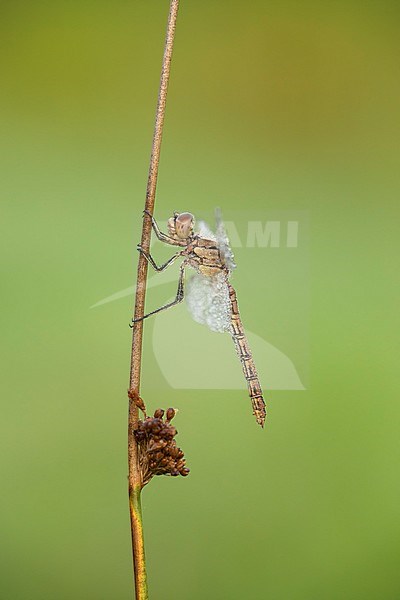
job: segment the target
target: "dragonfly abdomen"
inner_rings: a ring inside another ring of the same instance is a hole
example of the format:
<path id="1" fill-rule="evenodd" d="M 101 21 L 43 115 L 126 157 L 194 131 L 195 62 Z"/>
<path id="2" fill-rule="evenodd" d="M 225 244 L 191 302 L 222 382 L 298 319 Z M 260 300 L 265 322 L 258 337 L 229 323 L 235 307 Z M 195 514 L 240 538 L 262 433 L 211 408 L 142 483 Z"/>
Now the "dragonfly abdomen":
<path id="1" fill-rule="evenodd" d="M 266 409 L 262 391 L 257 372 L 249 345 L 247 338 L 245 334 L 238 307 L 236 292 L 230 283 L 228 283 L 230 303 L 231 303 L 231 321 L 230 332 L 235 345 L 236 350 L 241 362 L 244 375 L 247 382 L 249 395 L 252 402 L 253 413 L 258 423 L 263 427 L 266 417 Z"/>

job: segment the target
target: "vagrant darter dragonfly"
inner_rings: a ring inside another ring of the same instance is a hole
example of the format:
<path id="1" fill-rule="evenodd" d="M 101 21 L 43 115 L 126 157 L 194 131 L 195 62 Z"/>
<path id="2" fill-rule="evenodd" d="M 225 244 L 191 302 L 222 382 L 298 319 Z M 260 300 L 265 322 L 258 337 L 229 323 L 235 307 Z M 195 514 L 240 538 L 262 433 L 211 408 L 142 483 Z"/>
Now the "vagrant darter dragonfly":
<path id="1" fill-rule="evenodd" d="M 167 222 L 168 234 L 161 232 L 153 216 L 147 213 L 151 217 L 153 230 L 159 240 L 167 244 L 181 248 L 168 261 L 161 265 L 157 265 L 151 254 L 146 252 L 138 245 L 138 249 L 157 272 L 163 272 L 179 258 L 184 258 L 181 264 L 176 299 L 144 315 L 143 319 L 160 312 L 181 302 L 185 295 L 185 269 L 190 266 L 197 273 L 187 282 L 186 299 L 189 310 L 196 321 L 207 325 L 213 331 L 230 333 L 242 365 L 243 372 L 246 380 L 254 414 L 258 423 L 263 427 L 266 416 L 266 409 L 262 391 L 249 345 L 239 313 L 236 292 L 230 282 L 231 271 L 236 267 L 233 259 L 233 255 L 220 214 L 217 211 L 217 225 L 215 234 L 210 231 L 204 223 L 199 223 L 199 233 L 194 232 L 195 218 L 189 212 L 175 213 Z"/>

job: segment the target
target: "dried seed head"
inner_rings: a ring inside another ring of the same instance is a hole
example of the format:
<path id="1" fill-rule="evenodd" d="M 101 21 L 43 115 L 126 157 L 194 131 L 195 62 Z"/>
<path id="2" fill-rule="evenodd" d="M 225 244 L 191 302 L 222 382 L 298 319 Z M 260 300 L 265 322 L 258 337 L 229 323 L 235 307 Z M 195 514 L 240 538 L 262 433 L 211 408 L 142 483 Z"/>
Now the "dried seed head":
<path id="1" fill-rule="evenodd" d="M 174 408 L 168 408 L 166 414 L 166 421 L 169 422 L 175 417 L 176 412 Z"/>
<path id="2" fill-rule="evenodd" d="M 143 399 L 139 396 L 137 392 L 129 388 L 128 392 L 128 396 L 135 404 L 144 414 L 146 417 L 146 408 Z"/>
<path id="3" fill-rule="evenodd" d="M 134 431 L 134 435 L 139 447 L 139 460 L 142 476 L 143 485 L 146 485 L 154 475 L 187 476 L 190 470 L 185 466 L 184 452 L 177 447 L 175 439 L 177 432 L 176 428 L 170 425 L 170 420 L 174 417 L 176 412 L 173 408 L 169 408 L 166 412 L 165 420 L 163 420 L 165 412 L 163 409 L 157 409 L 154 413 L 154 417 L 146 417 L 143 421 L 139 421 L 138 428 Z"/>

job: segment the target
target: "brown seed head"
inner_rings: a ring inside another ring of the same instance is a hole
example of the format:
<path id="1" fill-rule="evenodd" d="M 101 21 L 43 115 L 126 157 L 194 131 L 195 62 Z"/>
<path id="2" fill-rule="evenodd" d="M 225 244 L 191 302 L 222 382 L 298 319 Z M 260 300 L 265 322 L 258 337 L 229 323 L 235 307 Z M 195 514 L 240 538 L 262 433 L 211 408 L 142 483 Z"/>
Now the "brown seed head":
<path id="1" fill-rule="evenodd" d="M 166 414 L 166 421 L 169 422 L 174 418 L 176 413 L 175 409 L 171 408 L 168 408 Z"/>
<path id="2" fill-rule="evenodd" d="M 169 408 L 166 412 L 165 420 L 163 420 L 165 412 L 163 409 L 157 409 L 154 413 L 154 417 L 146 417 L 143 421 L 139 421 L 138 427 L 134 432 L 135 438 L 139 447 L 139 460 L 142 476 L 143 486 L 147 484 L 154 475 L 187 476 L 190 470 L 185 466 L 184 452 L 177 447 L 175 439 L 177 432 L 176 428 L 170 425 L 170 421 L 175 415 L 175 409 Z"/>
<path id="3" fill-rule="evenodd" d="M 137 392 L 129 388 L 128 392 L 128 396 L 144 414 L 146 417 L 146 408 L 143 399 L 139 396 Z"/>

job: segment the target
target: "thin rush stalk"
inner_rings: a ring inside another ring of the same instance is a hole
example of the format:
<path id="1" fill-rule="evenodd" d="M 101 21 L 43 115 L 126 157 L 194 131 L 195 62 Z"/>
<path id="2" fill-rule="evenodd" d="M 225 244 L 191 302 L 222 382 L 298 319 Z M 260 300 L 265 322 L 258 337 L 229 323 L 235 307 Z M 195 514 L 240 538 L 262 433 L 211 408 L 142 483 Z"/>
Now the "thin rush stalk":
<path id="1" fill-rule="evenodd" d="M 142 318 L 144 314 L 147 276 L 147 262 L 141 253 L 138 264 L 132 342 L 129 393 L 128 444 L 128 476 L 134 575 L 136 600 L 148 600 L 148 595 L 141 509 L 141 492 L 143 485 L 139 464 L 139 448 L 133 432 L 138 428 L 139 414 L 139 397 L 142 354 L 143 324 Z M 179 0 L 171 0 L 159 90 L 153 139 L 146 194 L 145 210 L 153 215 L 154 207 L 160 154 L 171 62 Z M 141 246 L 145 251 L 149 251 L 151 232 L 151 219 L 145 212 L 143 220 Z"/>

